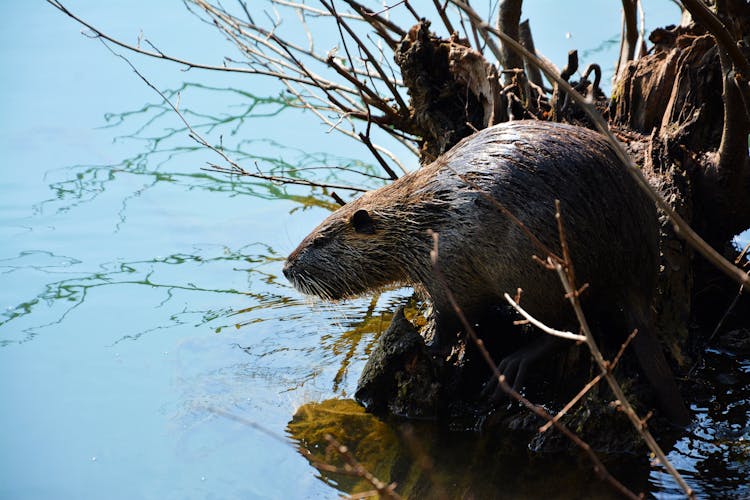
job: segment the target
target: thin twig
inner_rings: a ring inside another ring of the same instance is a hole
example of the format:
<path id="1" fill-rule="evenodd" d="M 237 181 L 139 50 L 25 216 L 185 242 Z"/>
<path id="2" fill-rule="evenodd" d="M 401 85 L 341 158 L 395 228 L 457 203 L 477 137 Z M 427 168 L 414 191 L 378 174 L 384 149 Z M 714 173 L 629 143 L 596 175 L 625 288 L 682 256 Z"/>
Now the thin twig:
<path id="1" fill-rule="evenodd" d="M 455 33 L 455 31 L 444 7 L 440 5 L 440 0 L 433 0 L 433 3 L 437 12 L 443 23 L 448 33 L 449 37 Z"/>
<path id="2" fill-rule="evenodd" d="M 598 384 L 605 375 L 605 371 L 599 371 L 601 372 L 582 388 L 576 396 L 575 396 L 555 415 L 554 420 L 558 420 L 564 416 L 578 401 L 594 387 Z M 607 365 L 606 370 L 610 372 L 615 368 L 627 347 L 635 337 L 638 330 L 634 330 L 621 346 L 613 362 Z M 549 422 L 539 429 L 540 433 L 546 432 L 553 423 Z"/>
<path id="3" fill-rule="evenodd" d="M 391 180 L 396 180 L 399 178 L 397 174 L 388 165 L 378 151 L 374 146 L 369 137 L 364 134 L 359 133 L 359 136 L 361 141 L 365 144 L 381 166 L 385 171 Z"/>
<path id="4" fill-rule="evenodd" d="M 638 333 L 638 329 L 634 329 L 625 341 L 621 346 L 618 352 L 608 368 L 610 372 L 616 367 L 629 344 L 634 340 Z"/>
<path id="5" fill-rule="evenodd" d="M 585 395 L 594 387 L 598 384 L 604 376 L 604 374 L 600 372 L 579 391 L 554 417 L 554 418 L 546 423 L 538 429 L 539 433 L 544 433 L 558 421 Z"/>
<path id="6" fill-rule="evenodd" d="M 342 206 L 346 205 L 346 202 L 334 191 L 330 193 L 331 196 L 338 205 Z"/>
<path id="7" fill-rule="evenodd" d="M 396 87 L 390 80 L 387 75 L 377 62 L 376 58 L 372 54 L 353 29 L 342 19 L 338 19 L 339 25 L 345 29 L 352 38 L 365 53 L 373 66 L 396 100 L 402 113 L 405 113 L 409 108 L 401 96 Z M 335 9 L 332 3 L 328 4 L 325 0 L 320 0 L 321 4 L 328 9 L 331 13 L 335 15 Z"/>
<path id="8" fill-rule="evenodd" d="M 735 264 L 738 265 L 741 263 L 744 257 L 748 252 L 750 249 L 750 243 L 748 243 L 740 253 L 736 259 L 735 260 Z"/>
<path id="9" fill-rule="evenodd" d="M 504 293 L 504 297 L 509 304 L 529 322 L 547 334 L 558 337 L 581 342 L 586 340 L 585 336 L 572 333 L 568 331 L 557 330 L 550 327 L 541 322 L 532 316 L 526 311 L 506 293 Z"/>
<path id="10" fill-rule="evenodd" d="M 157 49 L 154 51 L 149 51 L 134 45 L 128 44 L 108 35 L 71 12 L 59 0 L 45 0 L 50 4 L 75 21 L 89 29 L 98 38 L 104 39 L 118 46 L 139 54 L 154 58 L 168 61 L 183 65 L 190 69 L 202 69 L 207 70 L 239 73 L 254 74 L 293 81 L 301 83 L 310 83 L 302 79 L 300 79 L 288 74 L 272 71 L 249 68 L 211 65 L 199 63 L 166 54 Z M 343 87 L 327 82 L 325 86 L 330 89 L 343 90 L 348 90 Z"/>
<path id="11" fill-rule="evenodd" d="M 283 176 L 277 176 L 249 171 L 235 164 L 230 167 L 225 167 L 209 163 L 209 167 L 203 167 L 201 170 L 231 175 L 236 175 L 260 179 L 282 185 L 296 185 L 320 188 L 325 189 L 336 189 L 362 193 L 367 192 L 367 189 L 353 186 L 319 182 Z"/>
<path id="12" fill-rule="evenodd" d="M 403 38 L 407 33 L 397 25 L 386 18 L 381 16 L 380 13 L 373 12 L 355 0 L 343 0 L 347 4 L 360 14 L 365 20 L 373 19 L 383 26 L 392 31 L 400 38 Z"/>
<path id="13" fill-rule="evenodd" d="M 345 463 L 344 467 L 337 467 L 313 461 L 312 465 L 320 470 L 337 473 L 350 475 L 364 479 L 372 485 L 381 497 L 396 500 L 400 500 L 402 497 L 395 492 L 396 483 L 388 484 L 380 480 L 358 461 L 356 459 L 345 445 L 340 444 L 331 434 L 326 434 L 325 439 L 329 444 L 329 448 L 334 450 L 344 459 Z"/>
<path id="14" fill-rule="evenodd" d="M 744 285 L 740 285 L 739 290 L 719 321 L 714 329 L 712 333 L 707 340 L 705 344 L 710 344 L 721 329 L 729 316 L 736 306 L 742 296 Z"/>

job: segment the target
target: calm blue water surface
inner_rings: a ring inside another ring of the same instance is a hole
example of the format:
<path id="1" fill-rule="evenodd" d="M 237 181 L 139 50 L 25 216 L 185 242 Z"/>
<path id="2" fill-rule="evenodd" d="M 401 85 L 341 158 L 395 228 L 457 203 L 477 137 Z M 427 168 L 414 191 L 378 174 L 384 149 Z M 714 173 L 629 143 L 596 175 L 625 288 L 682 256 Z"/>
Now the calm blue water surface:
<path id="1" fill-rule="evenodd" d="M 0 498 L 312 498 L 337 496 L 336 483 L 324 481 L 286 439 L 286 425 L 300 404 L 351 395 L 377 328 L 363 327 L 363 318 L 379 318 L 410 292 L 402 291 L 332 306 L 310 303 L 287 285 L 280 273 L 283 257 L 328 213 L 319 194 L 204 172 L 205 161 L 219 161 L 211 152 L 197 150 L 174 113 L 163 111 L 159 97 L 120 59 L 98 42 L 81 35 L 81 28 L 44 2 L 1 2 L 0 13 L 8 21 L 0 32 L 0 59 L 5 72 L 0 80 L 0 146 L 5 154 L 0 197 Z M 256 155 L 260 165 L 283 164 L 313 167 L 371 162 L 366 150 L 345 138 L 328 133 L 315 117 L 255 98 L 278 97 L 281 87 L 271 79 L 181 70 L 175 65 L 133 57 L 133 63 L 161 90 L 184 88 L 179 97 L 182 112 L 213 142 L 240 149 L 247 166 Z M 180 1 L 69 1 L 69 7 L 109 33 L 135 44 L 141 30 L 160 50 L 219 65 L 223 54 L 239 57 L 229 42 L 189 13 Z M 584 63 L 595 60 L 612 69 L 620 15 L 599 2 L 575 2 L 581 9 L 561 8 L 562 1 L 527 1 L 539 50 L 562 67 L 568 49 L 581 48 Z M 672 2 L 654 2 L 651 26 L 676 13 Z M 267 432 L 216 413 L 219 409 L 261 425 Z M 346 180 L 371 187 L 378 183 L 355 177 Z M 406 165 L 415 166 L 415 159 L 404 155 Z"/>

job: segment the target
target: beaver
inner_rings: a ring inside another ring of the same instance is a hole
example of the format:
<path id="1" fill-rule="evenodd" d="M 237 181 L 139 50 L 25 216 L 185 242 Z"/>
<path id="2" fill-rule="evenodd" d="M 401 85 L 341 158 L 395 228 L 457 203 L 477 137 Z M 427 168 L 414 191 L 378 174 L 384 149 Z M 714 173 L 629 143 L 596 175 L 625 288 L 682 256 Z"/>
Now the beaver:
<path id="1" fill-rule="evenodd" d="M 298 291 L 330 300 L 349 298 L 396 284 L 412 286 L 432 303 L 437 344 L 453 338 L 462 328 L 446 295 L 446 287 L 453 293 L 470 322 L 486 316 L 486 312 L 504 303 L 503 294 L 522 289 L 522 306 L 533 316 L 552 327 L 576 327 L 575 317 L 556 274 L 545 269 L 531 257 L 541 252 L 520 226 L 486 199 L 487 194 L 502 204 L 542 243 L 560 255 L 559 233 L 555 216 L 555 199 L 560 202 L 569 248 L 579 284 L 588 283 L 589 289 L 584 295 L 584 311 L 620 327 L 619 343 L 633 328 L 640 330 L 633 343 L 640 366 L 655 390 L 663 410 L 675 423 L 687 424 L 688 416 L 669 367 L 655 335 L 650 307 L 655 289 L 658 260 L 658 224 L 655 206 L 632 179 L 604 138 L 594 131 L 569 125 L 538 121 L 513 121 L 486 128 L 464 139 L 432 163 L 341 207 L 311 232 L 289 256 L 282 271 Z M 438 281 L 429 257 L 433 244 L 430 230 L 440 234 L 439 262 L 445 281 Z M 545 356 L 548 349 L 536 347 L 523 351 L 519 358 Z M 500 367 L 518 366 L 518 362 L 501 362 Z"/>

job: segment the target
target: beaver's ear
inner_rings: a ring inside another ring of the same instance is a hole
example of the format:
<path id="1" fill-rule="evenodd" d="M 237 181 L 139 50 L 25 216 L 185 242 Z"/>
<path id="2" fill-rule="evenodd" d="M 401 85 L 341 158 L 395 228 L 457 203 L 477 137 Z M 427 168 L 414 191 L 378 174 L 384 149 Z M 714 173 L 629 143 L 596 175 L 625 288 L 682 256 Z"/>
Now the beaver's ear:
<path id="1" fill-rule="evenodd" d="M 356 232 L 364 234 L 375 234 L 375 224 L 369 213 L 365 209 L 360 209 L 355 212 L 351 217 L 350 222 L 354 228 Z"/>

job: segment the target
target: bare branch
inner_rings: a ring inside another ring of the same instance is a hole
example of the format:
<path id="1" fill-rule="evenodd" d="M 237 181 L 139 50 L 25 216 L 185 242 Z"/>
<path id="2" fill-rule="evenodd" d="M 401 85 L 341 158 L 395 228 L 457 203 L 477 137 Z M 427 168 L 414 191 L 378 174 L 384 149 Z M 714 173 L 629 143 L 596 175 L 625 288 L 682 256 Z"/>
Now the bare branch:
<path id="1" fill-rule="evenodd" d="M 455 31 L 449 18 L 446 11 L 445 6 L 440 5 L 440 0 L 433 0 L 433 3 L 438 14 L 447 30 L 449 36 L 455 33 Z"/>
<path id="2" fill-rule="evenodd" d="M 328 11 L 311 7 L 304 3 L 285 0 L 268 0 L 272 3 L 293 8 L 318 17 L 332 17 Z M 360 17 L 349 13 L 341 13 L 339 16 L 355 20 L 360 20 Z"/>
<path id="3" fill-rule="evenodd" d="M 342 19 L 338 19 L 339 25 L 343 27 L 365 53 L 369 59 L 369 61 L 373 66 L 396 100 L 402 113 L 407 111 L 408 107 L 395 86 L 390 80 L 387 75 L 382 69 L 375 58 L 367 47 L 347 23 Z M 320 0 L 323 5 L 333 14 L 335 14 L 335 10 L 332 3 L 328 4 L 325 0 Z"/>
<path id="4" fill-rule="evenodd" d="M 622 0 L 622 6 L 623 10 L 622 17 L 622 32 L 619 58 L 615 72 L 615 79 L 619 79 L 621 74 L 628 62 L 634 59 L 636 47 L 639 36 L 637 24 L 637 5 L 640 0 Z"/>
<path id="5" fill-rule="evenodd" d="M 483 50 L 484 48 L 480 43 L 480 37 L 476 28 L 473 24 L 474 23 L 470 23 L 470 25 L 476 49 L 479 51 L 483 54 Z M 466 0 L 468 6 L 470 0 Z M 446 4 L 447 6 L 447 2 L 446 0 Z"/>
<path id="6" fill-rule="evenodd" d="M 547 334 L 558 337 L 576 341 L 586 341 L 586 336 L 575 334 L 571 332 L 553 329 L 536 319 L 527 312 L 512 298 L 506 293 L 504 293 L 504 297 L 509 304 L 521 315 L 532 324 Z"/>
<path id="7" fill-rule="evenodd" d="M 519 24 L 519 43 L 530 52 L 535 54 L 536 52 L 529 21 L 528 19 Z M 538 67 L 532 63 L 524 61 L 524 69 L 530 82 L 540 88 L 543 87 L 541 72 Z M 540 92 L 541 95 L 544 92 Z"/>
<path id="8" fill-rule="evenodd" d="M 379 152 L 374 146 L 371 141 L 369 137 L 365 135 L 360 133 L 359 136 L 360 140 L 364 143 L 375 157 L 381 166 L 385 171 L 391 180 L 395 180 L 398 179 L 398 175 L 389 167 Z"/>
<path id="9" fill-rule="evenodd" d="M 600 372 L 579 391 L 554 417 L 554 418 L 539 428 L 539 432 L 543 433 L 550 429 L 554 424 L 556 422 L 560 420 L 572 408 L 577 404 L 580 399 L 584 396 L 594 387 L 599 383 L 604 376 L 604 374 Z"/>
<path id="10" fill-rule="evenodd" d="M 515 41 L 519 40 L 519 28 L 522 4 L 522 0 L 501 0 L 499 8 L 498 19 L 498 29 L 504 33 Z M 524 63 L 522 58 L 519 53 L 515 51 L 503 41 L 499 55 L 496 55 L 498 61 L 504 69 L 524 69 Z M 511 83 L 512 78 L 506 72 L 505 85 Z"/>
<path id="11" fill-rule="evenodd" d="M 395 500 L 399 500 L 402 498 L 395 491 L 396 483 L 387 484 L 380 480 L 362 465 L 351 453 L 348 448 L 340 443 L 329 434 L 325 434 L 325 439 L 329 444 L 329 448 L 333 450 L 337 453 L 345 460 L 345 467 L 336 467 L 318 462 L 313 461 L 312 465 L 320 470 L 324 471 L 350 475 L 364 479 L 372 485 L 375 489 L 377 494 L 384 498 Z"/>
<path id="12" fill-rule="evenodd" d="M 380 25 L 394 32 L 399 38 L 403 38 L 406 34 L 406 32 L 394 23 L 378 14 L 371 11 L 355 0 L 343 0 L 352 8 L 361 15 L 363 19 L 367 20 L 372 25 L 374 20 Z"/>
<path id="13" fill-rule="evenodd" d="M 390 106 L 377 94 L 368 86 L 353 76 L 351 72 L 346 68 L 341 67 L 331 55 L 326 62 L 341 76 L 354 85 L 360 93 L 362 102 L 367 105 L 371 105 L 382 111 L 387 115 L 397 116 L 397 111 Z"/>
<path id="14" fill-rule="evenodd" d="M 614 359 L 608 368 L 611 372 L 616 367 L 620 360 L 626 349 L 637 335 L 639 330 L 635 329 L 628 337 L 623 343 L 620 348 Z"/>
<path id="15" fill-rule="evenodd" d="M 108 35 L 84 20 L 74 14 L 69 10 L 58 0 L 45 0 L 50 4 L 75 21 L 89 29 L 97 38 L 101 38 L 130 51 L 153 58 L 160 59 L 183 65 L 190 69 L 200 69 L 216 71 L 253 74 L 309 83 L 286 74 L 277 72 L 250 68 L 233 67 L 202 64 L 166 54 L 157 49 L 154 51 L 148 51 L 137 46 L 125 43 Z M 342 90 L 346 90 L 345 88 L 337 86 L 328 82 L 326 87 Z"/>

